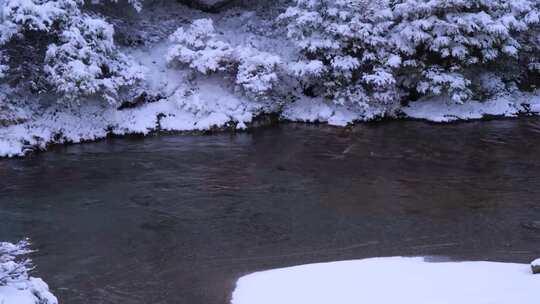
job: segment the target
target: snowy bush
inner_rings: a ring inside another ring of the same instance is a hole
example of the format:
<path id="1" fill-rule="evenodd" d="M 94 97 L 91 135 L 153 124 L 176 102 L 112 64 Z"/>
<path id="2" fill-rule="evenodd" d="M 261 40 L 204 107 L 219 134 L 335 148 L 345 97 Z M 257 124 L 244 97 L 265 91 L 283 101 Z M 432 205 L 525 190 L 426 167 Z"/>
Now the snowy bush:
<path id="1" fill-rule="evenodd" d="M 224 79 L 234 79 L 234 85 L 248 97 L 259 100 L 271 98 L 275 87 L 279 81 L 279 74 L 282 64 L 280 56 L 261 51 L 249 46 L 232 46 L 228 43 L 219 39 L 211 19 L 199 19 L 194 21 L 187 27 L 178 29 L 175 33 L 171 35 L 170 40 L 173 44 L 165 57 L 170 64 L 178 64 L 187 66 L 193 70 L 204 75 L 208 75 L 220 72 L 224 74 Z"/>
<path id="2" fill-rule="evenodd" d="M 73 101 L 83 96 L 88 96 L 99 94 L 109 102 L 114 104 L 118 99 L 118 93 L 122 87 L 133 85 L 142 78 L 143 73 L 136 65 L 131 63 L 127 57 L 119 52 L 114 45 L 113 36 L 114 31 L 112 26 L 103 20 L 84 15 L 71 21 L 73 23 L 60 34 L 60 45 L 52 44 L 48 47 L 45 58 L 45 72 L 51 85 L 68 100 Z"/>
<path id="3" fill-rule="evenodd" d="M 287 24 L 288 37 L 296 42 L 302 56 L 301 60 L 290 65 L 291 74 L 298 77 L 302 83 L 306 94 L 316 96 L 324 96 L 342 104 L 356 104 L 365 107 L 372 103 L 387 104 L 394 102 L 397 98 L 393 71 L 400 63 L 400 59 L 391 53 L 386 38 L 391 23 L 390 12 L 385 5 L 377 1 L 312 0 L 297 0 L 295 6 L 290 7 L 278 18 Z"/>
<path id="4" fill-rule="evenodd" d="M 26 239 L 16 244 L 13 244 L 4 242 L 0 242 L 0 286 L 4 286 L 10 283 L 19 282 L 27 280 L 29 276 L 28 273 L 32 268 L 31 261 L 23 256 L 31 252 L 29 248 L 29 243 Z"/>
<path id="5" fill-rule="evenodd" d="M 520 33 L 528 31 L 532 25 L 538 23 L 538 11 L 534 6 L 535 1 L 523 0 L 499 0 L 491 1 L 479 0 L 463 1 L 459 0 L 441 1 L 406 0 L 391 2 L 394 24 L 389 38 L 400 54 L 409 64 L 400 77 L 399 83 L 406 89 L 415 91 L 423 95 L 429 94 L 436 95 L 446 94 L 457 102 L 463 102 L 474 96 L 473 83 L 475 77 L 494 70 L 504 78 L 513 79 L 504 69 L 508 62 L 517 63 L 522 46 L 518 40 Z M 418 78 L 418 81 L 411 81 L 410 78 Z"/>
<path id="6" fill-rule="evenodd" d="M 2 0 L 0 4 L 0 51 L 4 59 L 2 72 L 6 75 L 5 82 L 36 94 L 49 93 L 70 101 L 92 96 L 98 96 L 110 102 L 116 102 L 121 88 L 132 86 L 141 76 L 141 70 L 116 48 L 113 40 L 114 28 L 98 15 L 90 15 L 83 12 L 84 0 Z"/>
<path id="7" fill-rule="evenodd" d="M 2 0 L 0 33 L 2 42 L 6 42 L 16 34 L 20 34 L 25 31 L 42 31 L 47 32 L 52 31 L 54 26 L 68 19 L 70 14 L 78 14 L 78 7 L 83 1 L 77 0 Z"/>
<path id="8" fill-rule="evenodd" d="M 239 47 L 236 51 L 237 63 L 236 82 L 248 96 L 258 99 L 263 99 L 270 96 L 275 87 L 279 83 L 279 78 L 278 74 L 281 66 L 281 58 L 275 55 L 257 50 L 249 47 Z"/>
<path id="9" fill-rule="evenodd" d="M 194 21 L 186 28 L 180 28 L 170 36 L 170 41 L 174 44 L 169 50 L 166 58 L 169 63 L 178 63 L 187 65 L 191 68 L 201 73 L 206 74 L 229 69 L 233 63 L 233 48 L 227 43 L 216 39 L 216 33 L 211 19 L 199 19 Z"/>
<path id="10" fill-rule="evenodd" d="M 295 5 L 290 7 L 279 18 L 287 24 L 288 36 L 296 42 L 302 58 L 292 65 L 292 74 L 302 79 L 307 93 L 319 96 L 325 96 L 339 103 L 348 102 L 387 104 L 402 98 L 407 100 L 429 96 L 446 96 L 456 102 L 461 103 L 479 95 L 498 93 L 501 84 L 512 89 L 520 80 L 520 70 L 529 68 L 533 71 L 539 67 L 537 56 L 522 56 L 527 51 L 532 54 L 538 54 L 538 33 L 539 11 L 537 1 L 527 0 L 469 0 L 382 0 L 378 1 L 344 0 L 297 0 Z M 496 84 L 488 83 L 485 79 L 491 79 Z M 523 61 L 529 61 L 524 67 Z"/>

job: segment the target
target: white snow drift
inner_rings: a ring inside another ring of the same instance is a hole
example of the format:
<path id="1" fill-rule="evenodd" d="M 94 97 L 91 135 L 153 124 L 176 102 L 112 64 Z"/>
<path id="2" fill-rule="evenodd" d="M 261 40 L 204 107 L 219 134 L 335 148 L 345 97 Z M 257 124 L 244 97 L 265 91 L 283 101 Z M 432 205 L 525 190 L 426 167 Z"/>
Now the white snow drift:
<path id="1" fill-rule="evenodd" d="M 26 239 L 16 244 L 5 242 L 0 242 L 0 304 L 58 304 L 56 297 L 50 292 L 47 284 L 42 279 L 32 277 L 28 274 L 33 268 L 30 259 L 24 257 L 32 251 L 29 248 L 30 244 Z"/>
<path id="2" fill-rule="evenodd" d="M 5 304 L 57 304 L 58 302 L 55 296 L 50 293 L 47 284 L 42 280 L 38 278 L 29 278 L 28 281 L 10 285 L 8 286 L 0 286 L 0 303 Z"/>
<path id="3" fill-rule="evenodd" d="M 233 295 L 232 304 L 348 304 L 370 303 L 387 304 L 507 304 L 511 303 L 528 304 L 539 304 L 540 276 L 531 274 L 530 265 L 486 262 L 458 262 L 430 263 L 421 258 L 397 258 L 379 258 L 308 265 L 254 273 L 241 278 Z"/>

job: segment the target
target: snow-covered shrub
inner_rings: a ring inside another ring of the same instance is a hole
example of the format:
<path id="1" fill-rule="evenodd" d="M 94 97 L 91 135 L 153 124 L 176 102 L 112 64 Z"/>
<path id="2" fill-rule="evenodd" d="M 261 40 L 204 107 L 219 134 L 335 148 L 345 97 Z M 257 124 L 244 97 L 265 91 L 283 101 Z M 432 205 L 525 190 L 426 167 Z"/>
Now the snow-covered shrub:
<path id="1" fill-rule="evenodd" d="M 520 33 L 528 31 L 532 25 L 538 23 L 539 12 L 534 6 L 535 1 L 525 0 L 496 0 L 492 1 L 478 0 L 463 1 L 459 0 L 437 0 L 433 1 L 417 0 L 391 1 L 394 23 L 389 39 L 407 64 L 399 78 L 399 84 L 406 89 L 415 91 L 423 95 L 447 95 L 457 102 L 462 102 L 474 97 L 472 82 L 476 76 L 486 72 L 493 71 L 503 75 L 508 72 L 504 70 L 508 62 L 518 63 L 519 53 L 522 48 L 518 38 Z M 410 81 L 416 77 L 419 81 Z"/>
<path id="2" fill-rule="evenodd" d="M 193 21 L 187 28 L 179 28 L 175 33 L 171 35 L 170 40 L 173 44 L 165 57 L 170 64 L 178 64 L 186 66 L 204 75 L 222 73 L 225 79 L 234 80 L 233 84 L 247 96 L 259 100 L 272 98 L 274 88 L 279 83 L 279 73 L 282 63 L 279 56 L 258 50 L 250 46 L 232 46 L 227 42 L 220 40 L 210 19 L 200 19 Z"/>
<path id="3" fill-rule="evenodd" d="M 7 67 L 4 72 L 5 76 L 4 81 L 15 85 L 24 90 L 39 93 L 45 91 L 47 86 L 43 71 L 43 56 L 47 45 L 53 41 L 55 37 L 54 32 L 68 20 L 70 15 L 78 14 L 78 7 L 82 2 L 67 0 L 50 1 L 44 0 L 2 0 L 0 4 L 0 51 L 4 56 L 4 63 Z"/>
<path id="4" fill-rule="evenodd" d="M 456 102 L 463 102 L 479 95 L 491 94 L 490 89 L 500 90 L 500 84 L 513 88 L 520 79 L 520 70 L 539 67 L 538 60 L 530 60 L 524 67 L 524 51 L 538 54 L 539 31 L 535 29 L 539 21 L 538 1 L 528 0 L 428 0 L 297 0 L 294 6 L 289 7 L 279 18 L 287 24 L 288 37 L 295 41 L 302 57 L 291 66 L 292 75 L 299 77 L 304 84 L 306 93 L 330 98 L 339 103 L 344 101 L 364 103 L 390 104 L 400 98 L 411 99 L 429 96 L 446 96 Z M 536 46 L 527 40 L 536 40 Z M 488 78 L 497 84 L 486 82 Z"/>
<path id="5" fill-rule="evenodd" d="M 19 282 L 27 280 L 29 276 L 28 274 L 32 267 L 31 261 L 24 256 L 31 252 L 29 248 L 30 244 L 26 239 L 16 244 L 13 244 L 4 242 L 0 242 L 0 286 L 4 286 L 10 283 Z"/>
<path id="6" fill-rule="evenodd" d="M 342 104 L 346 103 L 367 106 L 372 103 L 393 103 L 396 99 L 395 81 L 393 71 L 401 63 L 399 58 L 393 55 L 386 39 L 391 22 L 391 13 L 382 1 L 309 0 L 297 0 L 296 5 L 288 8 L 278 19 L 287 24 L 288 37 L 296 42 L 302 56 L 300 60 L 290 65 L 291 74 L 299 78 L 303 85 L 306 94 L 316 96 L 324 96 Z"/>
<path id="7" fill-rule="evenodd" d="M 235 52 L 237 61 L 236 84 L 241 87 L 244 92 L 250 97 L 257 99 L 264 99 L 272 96 L 272 92 L 279 81 L 279 74 L 280 66 L 282 63 L 280 57 L 269 53 L 260 51 L 250 47 L 238 47 Z"/>
<path id="8" fill-rule="evenodd" d="M 142 78 L 142 71 L 124 55 L 118 51 L 114 44 L 113 37 L 114 31 L 112 26 L 103 20 L 86 15 L 72 19 L 70 25 L 60 35 L 60 44 L 52 44 L 48 47 L 45 58 L 45 72 L 51 85 L 67 100 L 74 101 L 81 97 L 99 94 L 109 102 L 114 104 L 118 99 L 118 93 L 122 87 L 133 85 Z"/>
<path id="9" fill-rule="evenodd" d="M 29 118 L 28 112 L 24 109 L 18 106 L 13 101 L 13 97 L 12 90 L 9 86 L 0 84 L 0 127 L 4 127 L 21 123 L 25 121 Z"/>
<path id="10" fill-rule="evenodd" d="M 536 89 L 540 87 L 540 22 L 530 24 L 529 29 L 521 32 L 517 38 L 521 46 L 519 54 L 520 56 L 519 64 L 512 66 L 519 76 L 519 85 L 521 89 L 529 90 L 530 89 Z M 530 11 L 540 14 L 540 1 L 534 1 L 534 8 Z"/>
<path id="11" fill-rule="evenodd" d="M 216 32 L 211 19 L 199 19 L 194 21 L 186 28 L 180 28 L 170 36 L 170 41 L 174 44 L 168 51 L 166 59 L 170 64 L 178 63 L 187 65 L 191 68 L 201 73 L 206 74 L 222 71 L 229 69 L 233 62 L 233 48 L 227 43 L 216 39 Z"/>
<path id="12" fill-rule="evenodd" d="M 36 94 L 49 93 L 57 96 L 58 100 L 76 100 L 90 96 L 98 96 L 114 103 L 121 88 L 133 85 L 142 76 L 135 65 L 115 47 L 113 39 L 113 27 L 100 17 L 83 13 L 84 0 L 2 0 L 0 4 L 0 51 L 5 57 L 4 63 L 8 68 L 4 70 L 5 82 Z"/>
<path id="13" fill-rule="evenodd" d="M 0 42 L 5 43 L 16 34 L 20 34 L 26 31 L 39 31 L 48 32 L 53 30 L 53 27 L 68 19 L 70 14 L 78 14 L 78 6 L 84 3 L 80 0 L 3 0 L 0 4 L 2 5 L 1 9 L 0 30 L 1 37 Z"/>

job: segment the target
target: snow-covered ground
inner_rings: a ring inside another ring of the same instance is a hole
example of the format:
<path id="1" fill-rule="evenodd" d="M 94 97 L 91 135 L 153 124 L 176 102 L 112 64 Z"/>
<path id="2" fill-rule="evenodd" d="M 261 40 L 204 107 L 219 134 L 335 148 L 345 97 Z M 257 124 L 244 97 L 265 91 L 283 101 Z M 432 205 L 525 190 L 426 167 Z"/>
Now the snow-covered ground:
<path id="1" fill-rule="evenodd" d="M 29 248 L 30 244 L 26 239 L 16 244 L 5 242 L 0 242 L 0 304 L 57 304 L 58 300 L 49 290 L 48 286 L 42 279 L 32 277 L 28 274 L 33 268 L 30 260 L 24 256 L 32 252 Z"/>
<path id="2" fill-rule="evenodd" d="M 433 122 L 449 122 L 461 120 L 467 120 L 480 119 L 489 116 L 510 117 L 514 117 L 520 114 L 538 114 L 540 111 L 540 93 L 515 93 L 517 94 L 503 96 L 482 102 L 476 101 L 472 101 L 462 104 L 458 104 L 441 100 L 435 99 L 427 101 L 412 102 L 409 106 L 401 109 L 408 118 L 422 119 Z"/>
<path id="3" fill-rule="evenodd" d="M 356 304 L 361 303 L 398 304 L 507 304 L 511 303 L 528 304 L 539 304 L 540 276 L 531 274 L 530 265 L 486 262 L 456 262 L 434 263 L 427 262 L 422 258 L 397 258 L 379 258 L 307 265 L 254 273 L 241 278 L 238 282 L 232 298 L 232 304 L 297 304 L 301 303 L 318 304 Z"/>
<path id="4" fill-rule="evenodd" d="M 57 304 L 58 302 L 55 296 L 49 292 L 48 285 L 42 280 L 38 278 L 30 278 L 24 282 L 14 283 L 7 286 L 0 286 L 0 304 Z"/>
<path id="5" fill-rule="evenodd" d="M 244 102 L 217 85 L 207 84 L 200 93 L 191 95 L 187 97 L 176 95 L 181 94 L 178 90 L 175 95 L 155 103 L 149 103 L 137 108 L 120 110 L 114 107 L 105 107 L 99 104 L 86 104 L 76 108 L 65 108 L 61 106 L 52 106 L 24 123 L 0 128 L 0 156 L 20 156 L 36 149 L 46 149 L 47 145 L 54 143 L 77 143 L 105 138 L 108 134 L 123 135 L 132 133 L 145 134 L 158 129 L 165 131 L 182 131 L 207 130 L 215 126 L 221 127 L 230 122 L 236 122 L 238 128 L 244 128 L 258 112 L 257 104 Z"/>
<path id="6" fill-rule="evenodd" d="M 149 103 L 135 108 L 119 110 L 115 107 L 105 107 L 99 104 L 85 104 L 75 108 L 69 108 L 59 105 L 50 107 L 38 115 L 29 114 L 30 118 L 27 122 L 0 128 L 0 156 L 21 156 L 33 150 L 44 150 L 49 144 L 60 143 L 76 143 L 101 139 L 108 135 L 145 134 L 158 130 L 167 131 L 200 131 L 232 125 L 239 129 L 245 129 L 255 116 L 268 111 L 264 105 L 233 94 L 217 82 L 206 82 L 193 91 L 188 88 L 178 88 L 168 97 L 157 102 Z M 483 102 L 472 101 L 464 104 L 459 104 L 437 100 L 419 101 L 398 109 L 395 115 L 386 113 L 376 109 L 366 112 L 358 112 L 336 104 L 318 99 L 305 99 L 286 105 L 281 111 L 281 119 L 299 122 L 319 122 L 337 126 L 345 126 L 349 124 L 372 120 L 382 116 L 397 117 L 397 113 L 405 114 L 405 118 L 421 119 L 434 122 L 450 122 L 460 120 L 480 119 L 487 116 L 514 117 L 520 114 L 536 114 L 540 112 L 540 93 L 523 93 L 515 96 L 507 96 Z"/>

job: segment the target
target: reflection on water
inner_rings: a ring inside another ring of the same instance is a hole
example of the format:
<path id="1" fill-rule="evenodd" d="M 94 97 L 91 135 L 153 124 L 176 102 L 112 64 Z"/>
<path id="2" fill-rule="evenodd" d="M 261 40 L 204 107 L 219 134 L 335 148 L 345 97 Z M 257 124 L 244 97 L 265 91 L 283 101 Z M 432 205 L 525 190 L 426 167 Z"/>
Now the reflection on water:
<path id="1" fill-rule="evenodd" d="M 39 270 L 63 303 L 227 303 L 236 278 L 246 273 L 264 269 L 321 261 L 397 255 L 440 255 L 458 259 L 474 259 L 525 262 L 539 255 L 540 231 L 533 224 L 540 219 L 540 118 L 439 125 L 416 122 L 397 122 L 362 125 L 349 129 L 289 124 L 233 135 L 151 137 L 143 139 L 112 139 L 96 143 L 56 148 L 24 159 L 0 160 L 0 239 L 13 241 L 30 236 L 39 250 L 34 258 Z"/>

